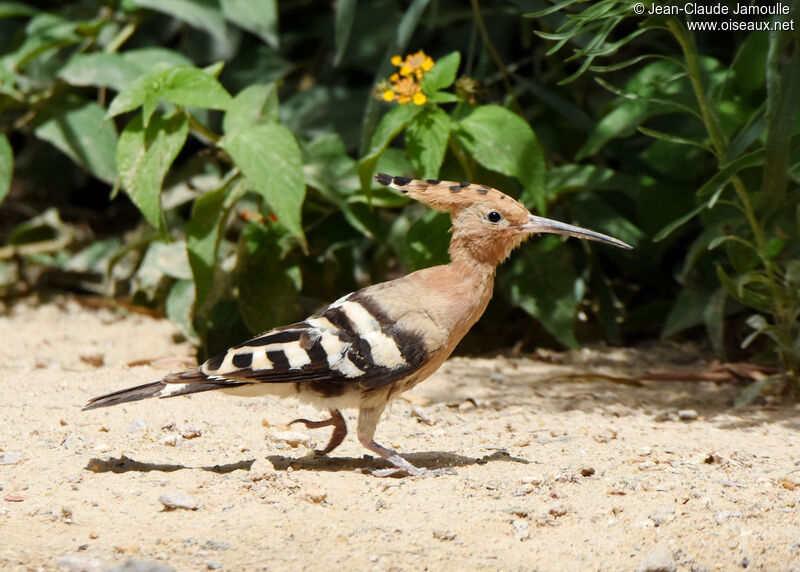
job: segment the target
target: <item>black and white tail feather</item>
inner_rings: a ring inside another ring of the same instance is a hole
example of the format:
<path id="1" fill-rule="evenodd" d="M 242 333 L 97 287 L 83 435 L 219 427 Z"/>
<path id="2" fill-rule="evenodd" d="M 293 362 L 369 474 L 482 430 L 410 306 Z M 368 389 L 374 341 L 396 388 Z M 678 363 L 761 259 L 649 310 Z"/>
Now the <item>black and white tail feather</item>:
<path id="1" fill-rule="evenodd" d="M 423 365 L 426 355 L 422 338 L 401 328 L 385 314 L 363 289 L 341 298 L 304 321 L 271 330 L 209 359 L 199 367 L 168 375 L 161 380 L 117 391 L 90 399 L 84 410 L 137 401 L 153 397 L 164 398 L 212 390 L 230 390 L 247 386 L 260 386 L 264 393 L 272 392 L 264 384 L 295 384 L 294 392 L 310 397 L 317 395 L 322 398 L 338 397 L 354 390 L 358 392 L 385 386 L 408 375 Z"/>

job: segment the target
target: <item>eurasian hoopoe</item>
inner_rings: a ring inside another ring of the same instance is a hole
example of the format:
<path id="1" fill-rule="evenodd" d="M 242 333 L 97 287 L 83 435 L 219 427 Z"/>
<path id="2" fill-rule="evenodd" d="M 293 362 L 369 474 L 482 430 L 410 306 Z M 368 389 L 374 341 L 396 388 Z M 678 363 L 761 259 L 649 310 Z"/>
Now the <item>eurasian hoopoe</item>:
<path id="1" fill-rule="evenodd" d="M 373 437 L 380 417 L 389 401 L 418 384 L 437 370 L 484 311 L 492 295 L 496 266 L 530 235 L 537 233 L 553 233 L 595 240 L 628 249 L 632 247 L 612 237 L 530 214 L 521 203 L 488 186 L 457 182 L 414 179 L 377 174 L 376 181 L 450 215 L 453 223 L 449 264 L 428 268 L 348 294 L 301 322 L 274 329 L 211 358 L 198 367 L 166 376 L 162 380 L 92 398 L 84 410 L 155 397 L 169 397 L 216 389 L 235 395 L 255 396 L 262 395 L 292 396 L 329 410 L 331 417 L 324 421 L 294 420 L 310 428 L 333 427 L 331 439 L 320 454 L 330 453 L 343 441 L 347 431 L 341 408 L 358 408 L 358 439 L 365 448 L 390 462 L 395 468 L 372 473 L 381 476 L 404 472 L 414 476 L 427 472 L 412 465 L 393 450 L 376 443 Z"/>

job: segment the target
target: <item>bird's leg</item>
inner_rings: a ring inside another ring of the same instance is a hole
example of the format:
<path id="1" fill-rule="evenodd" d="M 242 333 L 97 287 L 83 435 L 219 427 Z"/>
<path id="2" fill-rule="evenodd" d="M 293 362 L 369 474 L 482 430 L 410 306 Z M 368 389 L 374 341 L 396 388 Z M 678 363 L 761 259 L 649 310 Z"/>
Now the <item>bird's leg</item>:
<path id="1" fill-rule="evenodd" d="M 315 451 L 316 454 L 322 455 L 326 455 L 331 452 L 342 443 L 347 433 L 347 429 L 345 421 L 342 415 L 338 409 L 330 409 L 331 418 L 321 421 L 312 421 L 305 419 L 296 419 L 289 423 L 289 425 L 296 423 L 303 423 L 308 429 L 315 429 L 330 426 L 334 428 L 330 439 L 327 445 L 324 449 Z"/>
<path id="2" fill-rule="evenodd" d="M 362 407 L 359 412 L 358 425 L 358 439 L 365 448 L 390 462 L 396 468 L 390 469 L 372 470 L 371 474 L 378 477 L 399 476 L 405 473 L 411 476 L 420 476 L 429 472 L 425 469 L 416 467 L 399 455 L 396 451 L 378 444 L 374 440 L 374 433 L 385 406 L 381 406 L 376 408 Z"/>

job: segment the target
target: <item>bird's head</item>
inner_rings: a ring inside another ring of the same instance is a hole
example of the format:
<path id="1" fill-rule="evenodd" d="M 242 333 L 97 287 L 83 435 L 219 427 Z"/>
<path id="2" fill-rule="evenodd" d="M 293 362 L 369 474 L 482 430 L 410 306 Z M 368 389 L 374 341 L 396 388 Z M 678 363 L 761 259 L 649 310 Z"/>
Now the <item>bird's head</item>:
<path id="1" fill-rule="evenodd" d="M 607 243 L 621 248 L 632 249 L 630 245 L 612 237 L 575 226 L 531 214 L 522 204 L 498 190 L 484 185 L 438 180 L 422 180 L 378 174 L 374 177 L 379 183 L 426 204 L 437 210 L 450 213 L 453 224 L 453 236 L 450 252 L 452 258 L 464 249 L 475 259 L 495 265 L 507 257 L 513 249 L 533 234 L 546 233 L 565 235 Z"/>

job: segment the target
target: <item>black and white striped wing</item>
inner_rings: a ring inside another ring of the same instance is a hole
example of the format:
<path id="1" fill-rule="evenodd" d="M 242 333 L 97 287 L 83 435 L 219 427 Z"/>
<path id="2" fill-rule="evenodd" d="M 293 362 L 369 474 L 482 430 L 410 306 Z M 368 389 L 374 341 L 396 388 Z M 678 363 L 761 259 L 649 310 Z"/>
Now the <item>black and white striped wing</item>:
<path id="1" fill-rule="evenodd" d="M 422 366 L 427 358 L 422 336 L 408 330 L 388 316 L 368 294 L 360 291 L 342 298 L 304 321 L 272 330 L 209 359 L 199 369 L 206 381 L 217 381 L 221 386 L 254 383 L 301 383 L 318 384 L 321 391 L 332 384 L 338 385 L 354 383 L 364 388 L 377 388 L 409 375 Z M 186 382 L 177 378 L 166 382 Z"/>

